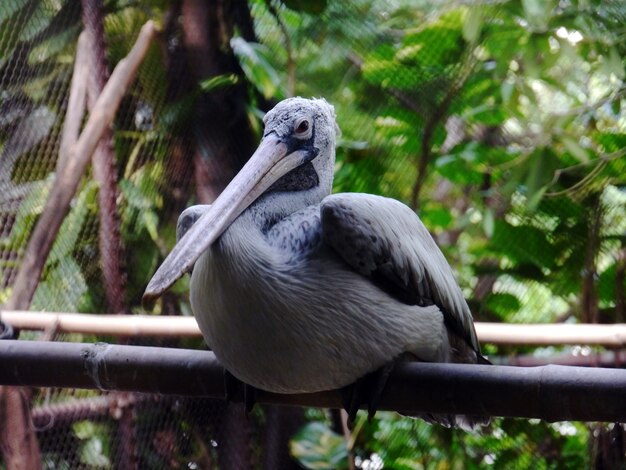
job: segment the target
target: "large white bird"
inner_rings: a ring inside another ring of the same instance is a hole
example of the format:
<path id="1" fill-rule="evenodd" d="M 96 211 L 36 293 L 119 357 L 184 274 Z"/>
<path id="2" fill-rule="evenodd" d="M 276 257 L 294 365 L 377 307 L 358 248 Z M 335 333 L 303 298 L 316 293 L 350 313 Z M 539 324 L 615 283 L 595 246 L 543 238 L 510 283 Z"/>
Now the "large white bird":
<path id="1" fill-rule="evenodd" d="M 178 233 L 183 236 L 150 281 L 144 297 L 157 297 L 193 266 L 190 294 L 192 308 L 205 339 L 225 368 L 240 381 L 257 388 L 278 393 L 312 392 L 347 387 L 371 373 L 378 375 L 373 395 L 379 395 L 391 363 L 408 358 L 419 361 L 476 363 L 483 362 L 470 311 L 446 260 L 422 222 L 410 208 L 396 200 L 367 194 L 349 193 L 331 195 L 335 156 L 336 124 L 334 108 L 322 99 L 291 98 L 283 101 L 266 114 L 264 136 L 255 154 L 211 206 L 195 206 L 185 210 L 179 219 Z M 463 416 L 425 416 L 445 424 L 473 424 Z M 361 400 L 354 386 L 346 404 L 352 418 Z M 371 412 L 375 411 L 376 396 L 369 396 Z"/>

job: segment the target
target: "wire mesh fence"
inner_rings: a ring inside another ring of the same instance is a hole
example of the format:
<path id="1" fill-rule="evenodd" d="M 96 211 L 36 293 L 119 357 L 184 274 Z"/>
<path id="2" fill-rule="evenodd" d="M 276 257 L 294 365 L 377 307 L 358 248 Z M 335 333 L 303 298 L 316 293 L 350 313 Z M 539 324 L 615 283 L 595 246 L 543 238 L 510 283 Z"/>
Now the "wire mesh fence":
<path id="1" fill-rule="evenodd" d="M 267 1 L 161 2 L 38 0 L 7 0 L 0 5 L 0 300 L 9 302 L 31 236 L 59 173 L 72 111 L 83 125 L 113 68 L 128 54 L 143 24 L 152 18 L 160 29 L 97 152 L 81 182 L 49 254 L 42 255 L 42 274 L 29 308 L 39 311 L 142 313 L 141 295 L 149 278 L 174 243 L 176 217 L 190 202 L 210 202 L 243 164 L 260 138 L 261 116 L 279 99 L 292 95 L 323 96 L 335 105 L 343 134 L 338 144 L 335 190 L 378 193 L 398 198 L 416 209 L 450 260 L 477 319 L 516 322 L 574 321 L 612 323 L 625 321 L 626 223 L 624 187 L 626 134 L 623 40 L 626 10 L 620 2 L 558 2 L 385 2 Z M 488 466 L 568 468 L 586 464 L 606 468 L 623 461 L 623 426 L 497 421 L 479 438 L 384 414 L 372 423 L 359 422 L 356 438 L 346 440 L 336 416 L 329 412 L 273 408 L 256 409 L 247 419 L 240 406 L 212 400 L 70 390 L 17 390 L 20 402 L 29 404 L 43 468 L 333 468 L 435 468 L 438 464 Z M 156 305 L 155 314 L 191 314 L 184 279 Z M 136 339 L 130 344 L 203 348 L 199 339 Z M 115 337 L 48 333 L 47 340 L 119 342 Z M 7 451 L 5 437 L 0 465 L 9 468 L 19 458 Z M 487 353 L 504 355 L 523 350 L 487 346 Z M 83 79 L 82 105 L 70 96 Z M 88 34 L 87 47 L 80 59 L 80 32 Z"/>

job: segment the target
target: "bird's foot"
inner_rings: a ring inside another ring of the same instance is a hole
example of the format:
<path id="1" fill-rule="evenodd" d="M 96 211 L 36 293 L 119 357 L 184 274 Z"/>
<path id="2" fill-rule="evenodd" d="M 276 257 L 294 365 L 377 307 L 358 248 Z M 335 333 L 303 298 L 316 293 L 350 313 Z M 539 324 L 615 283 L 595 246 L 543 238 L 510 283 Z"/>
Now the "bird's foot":
<path id="1" fill-rule="evenodd" d="M 224 391 L 224 399 L 228 402 L 232 402 L 238 394 L 239 389 L 243 383 L 233 376 L 228 370 L 224 369 L 223 371 Z"/>
<path id="2" fill-rule="evenodd" d="M 390 374 L 394 367 L 395 363 L 391 362 L 376 370 L 357 380 L 355 383 L 343 388 L 342 393 L 343 405 L 348 415 L 348 427 L 352 429 L 359 409 L 361 404 L 367 404 L 368 416 L 368 420 L 372 419 L 376 413 Z"/>
<path id="3" fill-rule="evenodd" d="M 245 412 L 246 416 L 249 416 L 253 409 L 256 403 L 256 399 L 257 389 L 250 385 L 244 383 L 244 400 Z"/>
<path id="4" fill-rule="evenodd" d="M 257 390 L 256 388 L 241 381 L 235 377 L 224 368 L 224 380 L 225 400 L 228 402 L 232 402 L 243 393 L 244 408 L 246 416 L 250 414 L 256 403 L 256 394 Z M 239 391 L 243 387 L 243 392 Z"/>

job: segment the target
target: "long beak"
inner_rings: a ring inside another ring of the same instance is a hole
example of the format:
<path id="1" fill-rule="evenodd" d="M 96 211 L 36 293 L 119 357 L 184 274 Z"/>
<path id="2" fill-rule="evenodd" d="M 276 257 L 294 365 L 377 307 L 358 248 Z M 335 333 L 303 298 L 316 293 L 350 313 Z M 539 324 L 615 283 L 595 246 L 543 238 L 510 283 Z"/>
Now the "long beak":
<path id="1" fill-rule="evenodd" d="M 229 226 L 233 221 L 278 179 L 301 164 L 306 157 L 306 151 L 288 152 L 288 147 L 279 137 L 272 133 L 266 136 L 248 162 L 214 202 L 206 213 L 202 215 L 176 245 L 155 273 L 148 285 L 143 296 L 143 302 L 149 302 L 159 296 L 186 272 L 190 269 L 201 255 Z"/>

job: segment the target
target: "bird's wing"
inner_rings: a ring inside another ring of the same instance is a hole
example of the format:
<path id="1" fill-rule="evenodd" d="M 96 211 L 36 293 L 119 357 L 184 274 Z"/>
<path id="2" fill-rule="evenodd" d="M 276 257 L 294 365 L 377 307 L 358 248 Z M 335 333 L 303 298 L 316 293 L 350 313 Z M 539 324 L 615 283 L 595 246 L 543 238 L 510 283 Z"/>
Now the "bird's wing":
<path id="1" fill-rule="evenodd" d="M 442 311 L 446 324 L 466 341 L 479 354 L 480 349 L 473 323 L 472 315 L 448 263 L 428 231 L 412 209 L 393 199 L 368 194 L 344 193 L 327 196 L 321 203 L 322 240 L 332 247 L 353 269 L 367 277 L 402 302 L 417 305 L 437 305 Z"/>
<path id="2" fill-rule="evenodd" d="M 196 222 L 211 206 L 209 205 L 195 205 L 189 207 L 182 212 L 177 220 L 176 233 L 176 242 L 178 243 L 182 238 L 191 228 Z M 190 274 L 194 268 L 189 268 L 186 272 Z"/>

